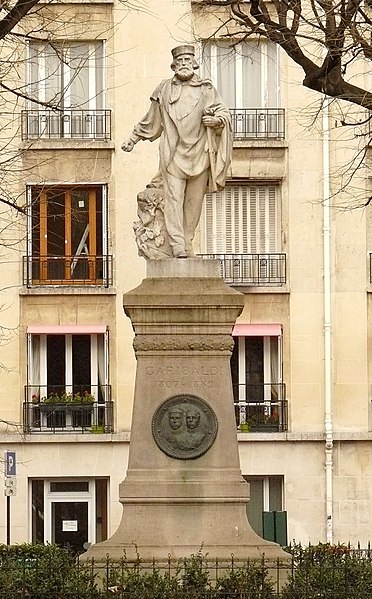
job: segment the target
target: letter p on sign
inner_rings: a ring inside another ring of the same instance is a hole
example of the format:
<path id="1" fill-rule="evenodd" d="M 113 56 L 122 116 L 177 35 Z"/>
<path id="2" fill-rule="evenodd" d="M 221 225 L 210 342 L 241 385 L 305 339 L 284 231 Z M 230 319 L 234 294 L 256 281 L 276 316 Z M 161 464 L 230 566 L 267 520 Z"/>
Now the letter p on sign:
<path id="1" fill-rule="evenodd" d="M 5 473 L 7 477 L 17 476 L 16 475 L 16 452 L 14 451 L 5 451 Z"/>

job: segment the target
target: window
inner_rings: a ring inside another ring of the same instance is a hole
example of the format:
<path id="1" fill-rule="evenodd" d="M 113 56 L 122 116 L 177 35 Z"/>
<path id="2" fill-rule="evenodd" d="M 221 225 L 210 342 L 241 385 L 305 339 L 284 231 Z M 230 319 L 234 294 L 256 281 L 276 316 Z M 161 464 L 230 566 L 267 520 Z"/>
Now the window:
<path id="1" fill-rule="evenodd" d="M 226 186 L 224 190 L 214 193 L 208 193 L 204 202 L 203 229 L 204 248 L 205 253 L 238 253 L 242 254 L 265 253 L 276 253 L 279 249 L 279 189 L 277 185 L 247 185 L 231 184 Z"/>
<path id="2" fill-rule="evenodd" d="M 286 256 L 280 252 L 280 194 L 278 185 L 238 184 L 231 183 L 219 192 L 206 194 L 201 221 L 202 254 L 212 257 L 218 257 L 221 261 L 222 275 L 227 283 L 248 285 L 281 285 L 286 282 Z"/>
<path id="3" fill-rule="evenodd" d="M 90 187 L 86 186 L 75 186 L 71 188 L 63 187 L 42 188 L 34 187 L 28 189 L 29 218 L 28 223 L 28 255 L 25 261 L 25 281 L 28 285 L 47 284 L 91 284 L 108 286 L 111 278 L 111 265 L 107 252 L 107 192 L 105 186 Z"/>
<path id="4" fill-rule="evenodd" d="M 269 325 L 241 325 L 237 324 L 233 332 L 235 342 L 231 360 L 231 367 L 234 401 L 237 424 L 242 431 L 275 432 L 287 429 L 287 413 L 282 369 L 282 335 L 281 326 L 277 324 Z"/>
<path id="5" fill-rule="evenodd" d="M 58 481 L 52 481 L 40 479 L 31 480 L 32 513 L 31 517 L 32 543 L 55 543 L 71 550 L 75 553 L 82 553 L 91 544 L 105 540 L 107 536 L 107 479 L 72 480 L 62 479 Z"/>
<path id="6" fill-rule="evenodd" d="M 28 91 L 30 97 L 44 103 L 50 103 L 51 109 L 46 109 L 36 102 L 30 102 L 29 110 L 25 113 L 27 133 L 26 138 L 35 137 L 95 137 L 107 138 L 106 121 L 108 117 L 105 110 L 104 79 L 104 46 L 102 41 L 89 42 L 81 41 L 61 43 L 30 42 L 29 49 Z"/>
<path id="7" fill-rule="evenodd" d="M 34 430 L 50 432 L 50 429 L 69 430 L 90 430 L 94 432 L 109 432 L 112 428 L 112 407 L 108 374 L 108 333 L 104 325 L 78 327 L 72 326 L 41 326 L 28 326 L 28 384 L 26 388 L 25 417 L 25 429 L 30 431 Z"/>
<path id="8" fill-rule="evenodd" d="M 279 98 L 278 79 L 278 58 L 276 44 L 262 40 L 252 40 L 239 43 L 232 41 L 206 42 L 203 47 L 202 54 L 203 75 L 212 79 L 224 100 L 230 108 L 246 108 L 277 107 Z"/>
<path id="9" fill-rule="evenodd" d="M 232 113 L 234 134 L 236 138 L 255 137 L 284 137 L 284 111 L 279 108 L 278 50 L 275 44 L 271 42 L 259 39 L 242 42 L 222 40 L 204 43 L 202 50 L 202 59 L 203 75 L 213 81 Z"/>
<path id="10" fill-rule="evenodd" d="M 260 536 L 268 540 L 278 542 L 282 545 L 287 545 L 287 537 L 286 514 L 283 510 L 283 497 L 284 481 L 283 476 L 244 476 L 244 478 L 250 485 L 250 500 L 247 506 L 247 513 L 248 519 L 254 531 Z M 274 518 L 266 517 L 275 514 Z M 270 525 L 274 520 L 274 526 Z"/>

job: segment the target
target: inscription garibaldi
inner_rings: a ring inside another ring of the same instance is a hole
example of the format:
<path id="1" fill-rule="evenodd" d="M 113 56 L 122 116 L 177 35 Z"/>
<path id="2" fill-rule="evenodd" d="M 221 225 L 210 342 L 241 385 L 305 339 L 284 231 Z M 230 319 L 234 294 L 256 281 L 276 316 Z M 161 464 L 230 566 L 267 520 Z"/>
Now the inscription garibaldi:
<path id="1" fill-rule="evenodd" d="M 139 253 L 148 258 L 159 258 L 168 257 L 185 258 L 194 255 L 192 245 L 196 227 L 200 219 L 204 194 L 208 190 L 215 191 L 224 187 L 228 168 L 231 162 L 232 140 L 231 117 L 227 107 L 210 81 L 197 76 L 195 72 L 198 66 L 193 45 L 181 45 L 172 50 L 173 61 L 171 67 L 175 74 L 171 79 L 163 80 L 152 93 L 150 107 L 147 113 L 134 128 L 132 134 L 122 145 L 123 151 L 130 152 L 139 140 L 153 141 L 160 138 L 159 151 L 159 170 L 145 191 L 138 195 L 140 221 L 135 224 Z"/>

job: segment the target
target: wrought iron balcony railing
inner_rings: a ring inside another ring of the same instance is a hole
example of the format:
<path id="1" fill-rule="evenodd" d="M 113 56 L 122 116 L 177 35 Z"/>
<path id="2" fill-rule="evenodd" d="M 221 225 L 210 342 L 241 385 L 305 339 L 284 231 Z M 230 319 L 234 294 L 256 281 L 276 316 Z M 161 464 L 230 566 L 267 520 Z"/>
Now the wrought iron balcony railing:
<path id="1" fill-rule="evenodd" d="M 72 109 L 59 111 L 47 110 L 23 110 L 21 116 L 22 139 L 26 140 L 43 138 L 50 139 L 89 139 L 106 140 L 111 139 L 111 110 L 84 110 Z"/>
<path id="2" fill-rule="evenodd" d="M 286 255 L 281 253 L 275 254 L 200 254 L 199 256 L 206 259 L 219 259 L 221 268 L 221 275 L 227 284 L 234 285 L 265 286 L 280 286 L 286 284 Z"/>
<path id="3" fill-rule="evenodd" d="M 234 139 L 284 139 L 285 135 L 285 110 L 278 108 L 230 108 L 233 129 Z"/>
<path id="4" fill-rule="evenodd" d="M 90 386 L 74 385 L 70 387 L 50 385 L 46 386 L 30 385 L 25 387 L 25 400 L 23 404 L 23 428 L 25 433 L 42 432 L 50 433 L 75 432 L 108 433 L 113 431 L 113 403 L 111 399 L 111 385 Z"/>
<path id="5" fill-rule="evenodd" d="M 45 285 L 91 285 L 109 287 L 112 283 L 112 255 L 100 256 L 81 255 L 77 256 L 23 256 L 23 284 L 29 287 Z"/>
<path id="6" fill-rule="evenodd" d="M 288 402 L 285 398 L 285 383 L 265 383 L 263 384 L 245 384 L 233 385 L 235 414 L 237 426 L 239 430 L 244 431 L 279 432 L 288 430 Z"/>

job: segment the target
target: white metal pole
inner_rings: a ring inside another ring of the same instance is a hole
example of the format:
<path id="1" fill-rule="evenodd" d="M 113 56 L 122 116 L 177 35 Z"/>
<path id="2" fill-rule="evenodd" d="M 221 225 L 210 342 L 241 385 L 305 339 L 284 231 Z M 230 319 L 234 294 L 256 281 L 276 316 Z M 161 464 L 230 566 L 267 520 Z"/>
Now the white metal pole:
<path id="1" fill-rule="evenodd" d="M 328 543 L 333 543 L 333 435 L 332 382 L 332 349 L 331 344 L 332 340 L 331 311 L 331 283 L 332 279 L 331 268 L 331 229 L 330 206 L 330 143 L 329 120 L 329 106 L 325 97 L 322 111 L 323 149 L 323 265 L 324 271 L 323 284 L 324 306 L 324 387 L 325 409 L 325 472 L 326 518 L 326 539 Z"/>

